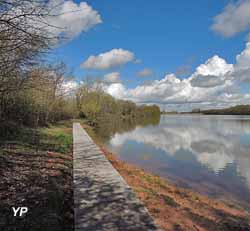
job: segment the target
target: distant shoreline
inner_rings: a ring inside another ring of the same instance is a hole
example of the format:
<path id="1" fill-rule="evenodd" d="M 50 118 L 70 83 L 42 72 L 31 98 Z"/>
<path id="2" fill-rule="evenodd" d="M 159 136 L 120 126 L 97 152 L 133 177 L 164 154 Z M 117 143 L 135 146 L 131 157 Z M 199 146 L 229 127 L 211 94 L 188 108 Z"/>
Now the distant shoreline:
<path id="1" fill-rule="evenodd" d="M 188 112 L 182 112 L 172 111 L 168 112 L 164 111 L 161 112 L 161 115 L 172 115 L 179 114 L 177 115 L 188 114 L 192 114 L 209 115 L 250 115 L 250 105 L 239 105 L 231 107 L 222 109 L 214 109 L 202 110 L 198 108 Z"/>

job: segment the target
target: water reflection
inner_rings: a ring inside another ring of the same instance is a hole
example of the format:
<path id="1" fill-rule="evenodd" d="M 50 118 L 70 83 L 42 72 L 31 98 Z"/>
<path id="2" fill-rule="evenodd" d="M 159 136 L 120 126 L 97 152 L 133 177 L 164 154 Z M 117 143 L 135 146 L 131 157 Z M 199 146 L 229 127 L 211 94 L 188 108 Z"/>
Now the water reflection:
<path id="1" fill-rule="evenodd" d="M 250 117 L 242 116 L 210 116 L 188 115 L 171 115 L 167 116 L 162 116 L 160 123 L 146 126 L 137 126 L 128 132 L 120 133 L 114 133 L 107 143 L 108 147 L 113 151 L 119 154 L 122 159 L 139 165 L 147 168 L 156 173 L 181 179 L 185 179 L 191 187 L 195 187 L 195 183 L 200 186 L 203 185 L 210 194 L 214 193 L 216 188 L 218 194 L 224 190 L 228 190 L 239 197 L 243 197 L 250 202 L 249 192 L 250 186 Z"/>
<path id="2" fill-rule="evenodd" d="M 97 127 L 95 131 L 99 137 L 104 143 L 108 141 L 112 138 L 113 135 L 126 132 L 129 132 L 135 129 L 136 129 L 136 127 L 140 126 L 144 127 L 150 125 L 158 125 L 160 121 L 161 117 L 159 116 L 153 116 L 149 118 L 138 119 L 140 118 L 118 118 L 106 117 L 99 121 L 99 126 Z"/>

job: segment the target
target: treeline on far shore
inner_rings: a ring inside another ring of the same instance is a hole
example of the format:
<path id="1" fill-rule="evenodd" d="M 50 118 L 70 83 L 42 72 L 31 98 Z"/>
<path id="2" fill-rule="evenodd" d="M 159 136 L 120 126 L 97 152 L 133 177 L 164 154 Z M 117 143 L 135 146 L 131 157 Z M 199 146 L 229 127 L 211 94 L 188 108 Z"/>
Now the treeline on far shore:
<path id="1" fill-rule="evenodd" d="M 238 105 L 236 106 L 235 106 L 223 109 L 218 109 L 202 110 L 201 113 L 204 114 L 210 114 L 227 115 L 250 115 L 250 105 Z"/>
<path id="2" fill-rule="evenodd" d="M 199 108 L 194 109 L 190 112 L 185 112 L 169 111 L 171 112 L 162 111 L 161 114 L 195 114 L 220 115 L 250 115 L 250 105 L 237 105 L 231 107 L 219 109 L 211 109 L 203 110 Z"/>

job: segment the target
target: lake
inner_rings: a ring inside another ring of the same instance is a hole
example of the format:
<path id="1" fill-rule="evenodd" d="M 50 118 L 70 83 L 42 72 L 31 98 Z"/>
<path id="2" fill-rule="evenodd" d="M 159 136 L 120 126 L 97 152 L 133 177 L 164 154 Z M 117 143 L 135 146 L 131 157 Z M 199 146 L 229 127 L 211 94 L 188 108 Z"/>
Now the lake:
<path id="1" fill-rule="evenodd" d="M 244 202 L 245 205 L 250 204 L 250 116 L 196 115 L 163 115 L 158 122 L 152 124 L 148 123 L 141 125 L 134 126 L 130 129 L 115 131 L 105 140 L 105 145 L 108 150 L 118 155 L 121 160 L 131 163 L 170 180 L 177 185 L 195 190 L 215 198 L 235 200 L 239 202 Z"/>

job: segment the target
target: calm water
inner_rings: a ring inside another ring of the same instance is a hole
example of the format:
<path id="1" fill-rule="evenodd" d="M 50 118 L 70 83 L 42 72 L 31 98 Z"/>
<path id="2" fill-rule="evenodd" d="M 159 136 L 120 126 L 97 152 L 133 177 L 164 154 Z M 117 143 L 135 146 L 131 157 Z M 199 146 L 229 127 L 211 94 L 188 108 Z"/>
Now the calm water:
<path id="1" fill-rule="evenodd" d="M 215 116 L 193 115 L 163 115 L 158 124 L 142 126 L 135 126 L 132 130 L 124 132 L 113 132 L 111 136 L 106 141 L 106 145 L 109 150 L 119 155 L 120 159 L 137 165 L 154 173 L 170 179 L 175 183 L 184 187 L 188 187 L 217 198 L 227 198 L 232 197 L 250 204 L 250 116 Z"/>

